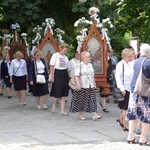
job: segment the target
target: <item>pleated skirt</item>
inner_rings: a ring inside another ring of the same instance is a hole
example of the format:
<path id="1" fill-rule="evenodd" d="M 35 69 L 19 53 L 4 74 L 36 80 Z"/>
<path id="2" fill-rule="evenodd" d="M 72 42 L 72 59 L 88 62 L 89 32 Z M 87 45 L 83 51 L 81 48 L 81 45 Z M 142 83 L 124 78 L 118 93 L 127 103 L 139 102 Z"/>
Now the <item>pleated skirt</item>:
<path id="1" fill-rule="evenodd" d="M 93 112 L 97 112 L 96 94 L 96 92 L 94 88 L 82 88 L 81 91 L 78 92 L 74 91 L 72 96 L 71 103 L 70 112 L 74 112 L 72 113 L 79 112 L 87 112 L 91 113 Z"/>

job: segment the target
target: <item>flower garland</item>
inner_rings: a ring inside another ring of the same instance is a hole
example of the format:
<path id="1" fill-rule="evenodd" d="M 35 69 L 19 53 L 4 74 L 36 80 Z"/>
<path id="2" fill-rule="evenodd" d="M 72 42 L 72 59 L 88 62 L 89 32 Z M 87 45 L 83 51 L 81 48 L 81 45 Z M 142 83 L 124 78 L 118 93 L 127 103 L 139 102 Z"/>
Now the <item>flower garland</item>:
<path id="1" fill-rule="evenodd" d="M 64 43 L 64 40 L 62 40 L 62 35 L 65 34 L 65 31 L 62 30 L 58 28 L 56 28 L 55 31 L 57 35 L 58 39 L 60 43 Z"/>
<path id="2" fill-rule="evenodd" d="M 103 40 L 106 39 L 106 41 L 109 47 L 111 48 L 110 39 L 108 36 L 107 31 L 108 33 L 108 28 L 113 28 L 113 25 L 111 21 L 110 22 L 110 18 L 102 19 L 102 22 L 100 22 L 100 18 L 98 18 L 98 14 L 96 14 L 100 12 L 100 10 L 99 9 L 95 7 L 91 7 L 89 10 L 89 12 L 88 12 L 92 21 L 87 20 L 83 17 L 78 20 L 74 23 L 74 27 L 80 27 L 82 28 L 80 32 L 83 35 L 79 38 L 77 38 L 78 44 L 78 48 L 81 49 L 82 44 L 80 44 L 84 42 L 82 41 L 84 38 L 84 41 L 87 35 L 86 32 L 87 34 L 87 28 L 85 28 L 85 26 L 90 25 L 92 25 L 94 23 L 97 27 L 101 29 L 102 34 L 102 38 Z"/>
<path id="3" fill-rule="evenodd" d="M 52 18 L 47 18 L 44 20 L 46 21 L 42 23 L 42 26 L 46 26 L 45 29 L 44 35 L 45 35 L 48 29 L 49 29 L 52 34 L 53 34 L 53 32 L 52 28 L 55 24 L 55 20 Z"/>
<path id="4" fill-rule="evenodd" d="M 20 29 L 20 25 L 18 23 L 14 23 L 16 24 L 12 24 L 11 27 L 10 25 L 11 29 L 15 30 L 15 38 L 16 42 L 18 42 L 18 38 L 17 31 L 21 30 Z"/>
<path id="5" fill-rule="evenodd" d="M 36 26 L 33 30 L 34 33 L 36 33 L 36 36 L 34 40 L 32 40 L 32 44 L 36 44 L 35 43 L 39 44 L 39 39 L 40 41 L 41 37 L 40 33 L 42 29 L 42 26 L 41 28 L 38 24 L 37 27 Z"/>

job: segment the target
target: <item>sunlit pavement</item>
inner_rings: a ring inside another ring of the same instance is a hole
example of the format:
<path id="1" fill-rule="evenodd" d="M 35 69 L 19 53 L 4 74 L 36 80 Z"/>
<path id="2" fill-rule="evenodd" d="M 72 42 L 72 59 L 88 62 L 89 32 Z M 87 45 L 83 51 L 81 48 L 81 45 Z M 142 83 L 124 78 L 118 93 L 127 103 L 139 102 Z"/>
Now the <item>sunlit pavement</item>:
<path id="1" fill-rule="evenodd" d="M 15 94 L 13 90 L 12 94 L 12 98 L 10 99 L 7 98 L 4 91 L 4 96 L 0 97 L 0 150 L 62 150 L 93 150 L 97 149 L 106 150 L 148 150 L 149 147 L 130 144 L 127 143 L 126 140 L 128 132 L 123 130 L 116 121 L 120 113 L 120 111 L 117 106 L 117 104 L 114 104 L 112 100 L 107 105 L 109 113 L 104 113 L 101 108 L 99 104 L 99 100 L 100 98 L 98 94 L 97 95 L 98 113 L 104 116 L 100 119 L 95 121 L 92 120 L 92 114 L 88 113 L 85 114 L 87 120 L 79 120 L 77 113 L 69 113 L 69 116 L 63 116 L 59 114 L 60 108 L 59 102 L 55 113 L 51 112 L 51 106 L 54 98 L 48 97 L 48 102 L 47 104 L 49 108 L 48 110 L 37 110 L 35 100 L 33 96 L 27 96 L 27 106 L 19 106 Z M 67 99 L 66 108 L 68 112 L 70 105 L 71 93 Z M 150 142 L 150 133 L 147 138 Z M 136 137 L 137 140 L 140 137 Z"/>

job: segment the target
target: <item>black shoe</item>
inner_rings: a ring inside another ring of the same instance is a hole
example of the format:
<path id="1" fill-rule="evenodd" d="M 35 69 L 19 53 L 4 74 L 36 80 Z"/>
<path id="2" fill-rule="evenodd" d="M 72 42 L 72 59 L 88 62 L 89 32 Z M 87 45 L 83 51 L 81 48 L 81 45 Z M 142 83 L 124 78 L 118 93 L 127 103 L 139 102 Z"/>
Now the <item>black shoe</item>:
<path id="1" fill-rule="evenodd" d="M 3 93 L 0 93 L 0 96 L 3 96 Z"/>
<path id="2" fill-rule="evenodd" d="M 123 131 L 128 131 L 130 130 L 125 127 L 123 127 Z"/>
<path id="3" fill-rule="evenodd" d="M 107 113 L 108 113 L 108 110 L 107 109 L 103 109 L 104 112 Z"/>
<path id="4" fill-rule="evenodd" d="M 134 139 L 132 140 L 127 140 L 127 143 L 132 144 L 138 144 L 139 142 Z"/>
<path id="5" fill-rule="evenodd" d="M 8 96 L 8 100 L 9 99 L 13 96 Z"/>
<path id="6" fill-rule="evenodd" d="M 116 119 L 116 120 L 120 125 L 123 129 L 124 127 L 123 123 L 121 123 L 119 119 Z"/>
<path id="7" fill-rule="evenodd" d="M 150 146 L 150 143 L 146 141 L 145 143 L 139 142 L 139 145 L 144 146 Z"/>

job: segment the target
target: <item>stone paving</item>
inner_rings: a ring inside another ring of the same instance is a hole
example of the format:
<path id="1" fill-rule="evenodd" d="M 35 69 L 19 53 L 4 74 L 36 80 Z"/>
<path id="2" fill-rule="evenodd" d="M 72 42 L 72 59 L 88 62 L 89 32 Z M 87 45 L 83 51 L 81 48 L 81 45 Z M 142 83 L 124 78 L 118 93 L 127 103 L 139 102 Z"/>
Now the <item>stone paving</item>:
<path id="1" fill-rule="evenodd" d="M 129 144 L 127 144 L 126 140 L 128 132 L 123 131 L 122 129 L 116 121 L 116 120 L 120 113 L 120 111 L 117 106 L 117 104 L 114 104 L 112 100 L 107 106 L 108 106 L 109 113 L 104 113 L 98 103 L 98 113 L 103 115 L 102 119 L 94 121 L 92 119 L 92 114 L 87 113 L 84 115 L 88 118 L 85 120 L 79 120 L 78 114 L 74 113 L 69 113 L 69 116 L 62 116 L 59 114 L 60 108 L 60 103 L 57 108 L 56 113 L 52 113 L 51 109 L 53 98 L 48 97 L 48 110 L 37 110 L 35 100 L 33 96 L 27 96 L 27 106 L 19 106 L 13 90 L 12 94 L 12 98 L 8 99 L 4 92 L 4 96 L 0 97 L 0 150 L 95 150 L 99 149 L 104 150 L 142 150 L 146 150 L 150 149 L 149 147 Z M 71 93 L 67 99 L 66 110 L 69 110 L 71 97 Z M 97 93 L 97 102 L 99 102 L 99 96 Z M 150 133 L 148 136 L 148 140 L 150 140 Z"/>

